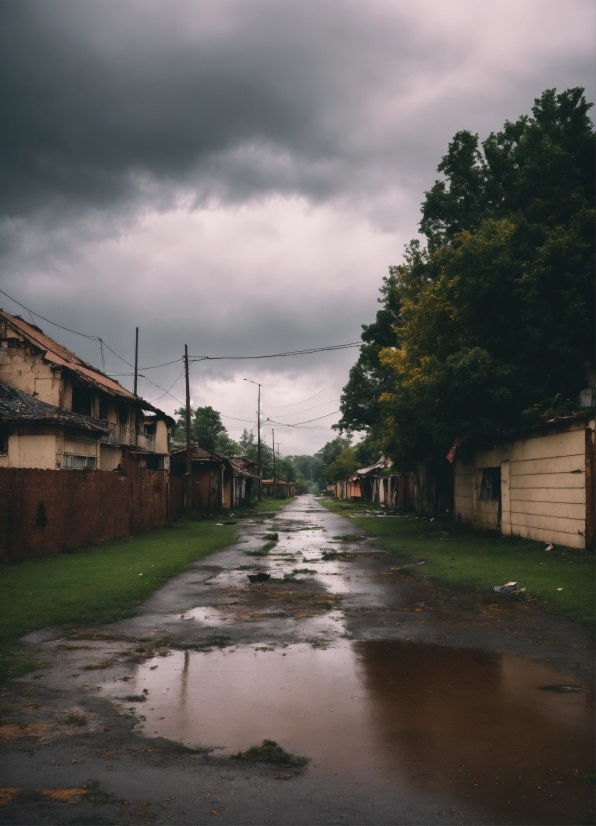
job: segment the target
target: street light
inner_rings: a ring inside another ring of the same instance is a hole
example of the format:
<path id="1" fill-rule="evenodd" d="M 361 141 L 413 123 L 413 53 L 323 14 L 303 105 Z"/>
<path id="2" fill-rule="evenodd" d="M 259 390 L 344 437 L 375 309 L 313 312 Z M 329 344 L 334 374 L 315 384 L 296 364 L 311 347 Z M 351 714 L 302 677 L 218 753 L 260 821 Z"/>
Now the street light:
<path id="1" fill-rule="evenodd" d="M 258 405 L 257 418 L 258 440 L 257 449 L 258 447 L 258 468 L 259 472 L 258 479 L 258 499 L 260 502 L 262 498 L 261 493 L 261 475 L 262 477 L 261 468 L 261 416 L 260 407 L 261 387 L 260 383 L 245 378 L 242 380 L 258 385 Z"/>

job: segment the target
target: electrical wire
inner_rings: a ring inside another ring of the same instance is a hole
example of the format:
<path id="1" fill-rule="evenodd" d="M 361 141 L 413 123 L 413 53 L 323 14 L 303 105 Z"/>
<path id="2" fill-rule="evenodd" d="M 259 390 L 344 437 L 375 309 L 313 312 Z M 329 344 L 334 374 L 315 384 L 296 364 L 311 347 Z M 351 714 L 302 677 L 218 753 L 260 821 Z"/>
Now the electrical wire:
<path id="1" fill-rule="evenodd" d="M 333 399 L 326 402 L 321 403 L 306 409 L 302 411 L 296 411 L 292 413 L 286 414 L 277 414 L 281 418 L 286 418 L 290 416 L 302 415 L 302 414 L 318 407 L 336 403 L 340 401 L 339 399 Z"/>
<path id="2" fill-rule="evenodd" d="M 318 396 L 326 394 L 325 390 L 326 391 L 337 384 L 343 380 L 339 379 L 334 382 L 330 385 L 314 394 L 314 395 L 300 401 L 294 403 L 283 405 L 270 405 L 268 406 L 277 409 L 286 408 L 290 406 L 295 406 L 304 403 L 313 399 Z"/>
<path id="3" fill-rule="evenodd" d="M 171 390 L 184 374 L 183 370 L 177 377 L 168 390 L 164 391 L 164 393 L 160 396 L 155 399 L 150 401 L 150 403 L 154 403 L 154 402 L 159 400 L 164 397 L 162 396 L 169 395 Z M 176 398 L 174 397 L 172 396 L 172 398 Z M 146 379 L 149 381 L 151 380 Z M 145 378 L 147 377 L 142 377 Z"/>
<path id="4" fill-rule="evenodd" d="M 102 362 L 104 362 L 103 353 L 103 348 L 104 346 L 118 358 L 133 368 L 135 366 L 129 362 L 117 353 L 99 337 L 75 331 L 51 320 L 32 310 L 25 305 L 15 299 L 3 290 L 0 289 L 0 293 L 8 298 L 20 307 L 30 313 L 29 314 L 50 324 L 73 334 L 86 338 L 86 339 L 99 342 L 102 353 Z"/>
<path id="5" fill-rule="evenodd" d="M 317 348 L 312 348 L 294 351 L 270 354 L 251 356 L 193 356 L 189 357 L 189 361 L 193 362 L 197 361 L 214 360 L 251 360 L 280 357 L 286 357 L 302 355 L 307 355 L 320 352 L 340 350 L 362 346 L 361 342 L 348 343 Z"/>
<path id="6" fill-rule="evenodd" d="M 294 424 L 277 422 L 271 419 L 266 419 L 273 424 L 280 425 L 286 427 L 297 427 L 308 424 L 314 421 L 318 421 L 322 419 L 327 418 L 340 412 L 339 410 L 328 414 L 298 423 Z"/>

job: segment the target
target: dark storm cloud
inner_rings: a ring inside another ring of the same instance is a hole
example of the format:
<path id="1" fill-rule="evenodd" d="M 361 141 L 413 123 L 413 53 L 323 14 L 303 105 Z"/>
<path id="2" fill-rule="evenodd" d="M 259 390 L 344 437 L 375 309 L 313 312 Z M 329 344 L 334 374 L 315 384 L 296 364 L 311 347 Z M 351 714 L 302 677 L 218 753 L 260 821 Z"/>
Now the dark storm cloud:
<path id="1" fill-rule="evenodd" d="M 153 182 L 190 189 L 201 199 L 212 196 L 234 200 L 269 191 L 298 192 L 321 199 L 352 189 L 368 189 L 382 184 L 388 171 L 399 164 L 413 179 L 435 167 L 452 121 L 462 112 L 458 126 L 468 126 L 470 106 L 475 110 L 472 121 L 482 120 L 495 103 L 480 77 L 463 90 L 456 85 L 437 97 L 431 90 L 466 64 L 475 50 L 472 3 L 454 4 L 451 17 L 441 17 L 440 4 L 361 3 L 335 0 L 304 0 L 298 3 L 267 0 L 139 0 L 88 2 L 77 0 L 5 0 L 0 6 L 0 93 L 2 98 L 1 203 L 5 213 L 16 214 L 39 208 L 45 201 L 58 201 L 63 209 L 85 205 L 101 207 L 133 197 L 147 198 Z M 562 82 L 582 68 L 586 55 L 552 54 Z M 539 92 L 530 74 L 516 79 L 520 90 L 528 89 L 524 104 Z M 428 103 L 411 104 L 419 85 L 427 83 Z M 557 4 L 542 3 L 544 16 Z"/>
<path id="2" fill-rule="evenodd" d="M 4 209 L 11 213 L 39 207 L 41 198 L 56 198 L 101 206 L 137 192 L 147 177 L 186 186 L 190 173 L 199 172 L 194 185 L 210 187 L 222 176 L 232 197 L 272 188 L 333 191 L 346 171 L 341 161 L 358 155 L 358 147 L 350 147 L 348 124 L 367 86 L 383 83 L 381 67 L 397 51 L 405 61 L 409 54 L 407 26 L 384 31 L 382 16 L 367 18 L 355 5 L 332 2 L 270 3 L 103 2 L 6 0 L 0 7 L 0 70 L 3 106 L 2 187 Z M 230 154 L 229 174 L 221 167 Z"/>

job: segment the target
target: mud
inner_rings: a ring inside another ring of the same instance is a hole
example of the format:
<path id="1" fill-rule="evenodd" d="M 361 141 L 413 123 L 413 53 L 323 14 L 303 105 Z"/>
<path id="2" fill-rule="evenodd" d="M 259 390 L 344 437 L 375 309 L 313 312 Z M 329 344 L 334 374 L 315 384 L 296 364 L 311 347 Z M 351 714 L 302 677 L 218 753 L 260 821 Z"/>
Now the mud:
<path id="1" fill-rule="evenodd" d="M 411 574 L 418 565 L 378 549 L 346 519 L 330 513 L 310 497 L 301 497 L 272 518 L 243 522 L 239 543 L 194 565 L 155 593 L 132 618 L 108 626 L 76 629 L 69 636 L 49 630 L 29 635 L 28 642 L 46 665 L 42 671 L 9 683 L 0 698 L 1 819 L 3 823 L 201 823 L 217 819 L 225 823 L 594 823 L 593 788 L 587 781 L 593 769 L 593 641 L 589 631 L 524 604 L 432 585 Z M 269 738 L 286 751 L 310 759 L 300 771 L 230 759 Z M 270 573 L 268 582 L 250 584 L 247 574 Z M 265 556 L 247 556 L 265 545 Z"/>

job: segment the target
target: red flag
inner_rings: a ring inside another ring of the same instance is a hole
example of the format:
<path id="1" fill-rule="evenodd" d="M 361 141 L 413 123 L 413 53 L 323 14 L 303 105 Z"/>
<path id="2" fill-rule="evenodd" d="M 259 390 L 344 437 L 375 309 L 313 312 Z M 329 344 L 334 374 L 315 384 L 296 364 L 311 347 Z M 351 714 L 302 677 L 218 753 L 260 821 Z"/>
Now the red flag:
<path id="1" fill-rule="evenodd" d="M 457 448 L 462 445 L 462 440 L 459 436 L 454 439 L 454 444 L 447 454 L 446 458 L 451 464 L 454 461 L 456 453 Z"/>

